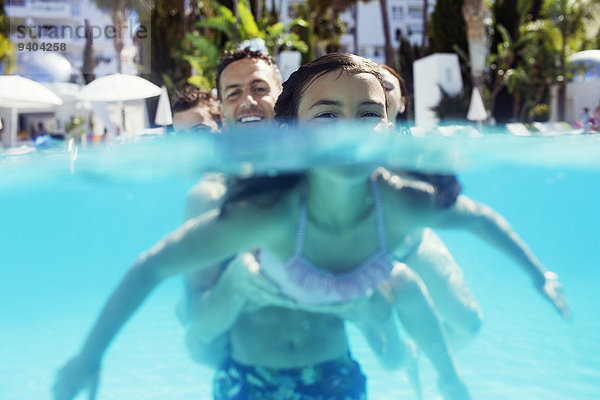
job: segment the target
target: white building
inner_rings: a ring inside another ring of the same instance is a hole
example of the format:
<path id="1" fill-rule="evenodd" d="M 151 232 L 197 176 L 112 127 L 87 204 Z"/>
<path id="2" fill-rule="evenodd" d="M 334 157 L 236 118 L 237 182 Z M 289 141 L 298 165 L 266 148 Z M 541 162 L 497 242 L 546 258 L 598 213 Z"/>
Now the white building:
<path id="1" fill-rule="evenodd" d="M 384 36 L 380 2 L 375 0 L 365 2 L 357 1 L 356 22 L 350 9 L 341 14 L 341 19 L 345 22 L 349 32 L 342 36 L 340 43 L 343 51 L 348 51 L 371 59 L 382 64 L 385 60 Z M 387 0 L 388 15 L 391 43 L 396 53 L 399 48 L 401 39 L 406 38 L 411 44 L 421 44 L 423 39 L 423 9 L 424 5 L 422 0 Z M 289 10 L 292 5 L 303 0 L 282 0 L 280 19 L 284 24 L 291 20 Z M 354 49 L 354 40 L 352 32 L 356 28 L 358 39 L 358 49 Z M 435 5 L 435 0 L 429 0 L 428 5 L 428 15 L 432 12 Z"/>
<path id="2" fill-rule="evenodd" d="M 94 2 L 90 0 L 7 0 L 5 4 L 5 12 L 9 18 L 11 31 L 10 40 L 14 43 L 30 43 L 59 45 L 57 53 L 66 57 L 76 69 L 80 69 L 83 64 L 83 54 L 86 43 L 85 32 L 85 27 L 90 26 L 94 35 L 93 42 L 93 56 L 99 62 L 93 72 L 98 76 L 106 75 L 117 72 L 116 53 L 112 39 L 106 33 L 106 27 L 112 26 L 112 22 L 109 15 L 98 9 Z M 123 73 L 136 73 L 133 61 L 125 57 L 122 67 Z M 124 52 L 126 55 L 133 45 L 132 40 L 126 40 Z M 130 35 L 121 35 L 126 39 L 130 39 Z"/>
<path id="3" fill-rule="evenodd" d="M 12 109 L 0 108 L 0 116 L 11 128 L 12 132 L 1 136 L 2 145 L 9 147 L 23 143 L 28 144 L 36 134 L 36 127 L 41 123 L 52 136 L 65 136 L 68 122 L 75 117 L 92 118 L 95 136 L 102 135 L 105 127 L 114 134 L 124 128 L 120 126 L 121 109 L 114 104 L 80 102 L 77 97 L 78 88 L 83 82 L 81 75 L 83 65 L 86 42 L 86 29 L 92 32 L 93 56 L 97 64 L 92 72 L 98 77 L 118 72 L 115 49 L 112 36 L 119 34 L 125 44 L 121 56 L 121 73 L 137 74 L 138 70 L 134 62 L 137 48 L 132 41 L 139 26 L 137 15 L 133 15 L 120 30 L 116 29 L 109 15 L 98 8 L 92 0 L 6 0 L 5 11 L 10 23 L 10 39 L 17 49 L 16 72 L 44 84 L 62 98 L 64 105 L 32 108 L 18 107 L 18 118 L 13 118 Z M 130 131 L 139 131 L 149 124 L 145 103 L 142 99 L 125 102 L 127 127 Z"/>
<path id="4" fill-rule="evenodd" d="M 384 35 L 380 1 L 358 2 L 357 4 L 356 24 L 352 17 L 352 13 L 346 11 L 342 17 L 351 31 L 356 26 L 358 37 L 358 49 L 354 49 L 352 33 L 342 36 L 341 43 L 347 50 L 381 63 L 385 61 Z M 387 4 L 391 44 L 396 55 L 402 38 L 406 38 L 411 44 L 421 44 L 423 39 L 423 0 L 388 0 Z M 429 3 L 429 14 L 433 9 L 435 1 Z"/>
<path id="5" fill-rule="evenodd" d="M 590 114 L 592 116 L 597 107 L 600 106 L 600 50 L 587 50 L 576 53 L 569 57 L 569 61 L 576 67 L 577 71 L 569 82 L 567 82 L 565 112 L 565 121 L 570 123 L 577 122 L 582 122 L 582 115 L 585 107 L 589 108 Z M 554 86 L 552 92 L 552 112 L 551 121 L 558 121 L 558 106 L 557 102 L 558 92 L 558 88 Z"/>

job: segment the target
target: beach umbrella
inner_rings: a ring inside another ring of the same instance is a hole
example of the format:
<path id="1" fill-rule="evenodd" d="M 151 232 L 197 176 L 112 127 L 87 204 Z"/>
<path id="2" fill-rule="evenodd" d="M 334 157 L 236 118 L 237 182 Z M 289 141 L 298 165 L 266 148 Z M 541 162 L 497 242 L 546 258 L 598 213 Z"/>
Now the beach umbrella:
<path id="1" fill-rule="evenodd" d="M 89 101 L 108 102 L 114 102 L 143 99 L 160 95 L 161 91 L 160 87 L 141 77 L 134 75 L 116 73 L 98 78 L 88 84 L 82 88 L 79 94 L 80 99 Z"/>
<path id="2" fill-rule="evenodd" d="M 0 108 L 6 108 L 10 110 L 10 116 L 6 125 L 8 128 L 8 137 L 6 141 L 7 146 L 14 146 L 17 141 L 17 110 L 22 109 L 45 108 L 63 104 L 63 100 L 49 89 L 43 85 L 33 80 L 16 75 L 0 75 Z"/>
<path id="3" fill-rule="evenodd" d="M 161 91 L 160 87 L 141 77 L 134 75 L 116 73 L 98 78 L 88 84 L 82 88 L 78 96 L 80 100 L 85 100 L 95 102 L 117 102 L 121 111 L 121 119 L 123 130 L 125 121 L 123 101 L 138 100 L 161 95 Z"/>
<path id="4" fill-rule="evenodd" d="M 63 104 L 62 99 L 45 86 L 33 80 L 16 75 L 0 75 L 0 107 L 13 108 L 31 108 L 44 107 Z"/>
<path id="5" fill-rule="evenodd" d="M 155 124 L 163 126 L 171 125 L 173 124 L 173 120 L 171 107 L 167 90 L 165 86 L 162 86 L 157 108 L 155 116 Z"/>
<path id="6" fill-rule="evenodd" d="M 487 119 L 488 115 L 483 104 L 483 102 L 478 89 L 475 86 L 473 89 L 467 116 L 467 119 L 471 121 L 483 121 Z"/>

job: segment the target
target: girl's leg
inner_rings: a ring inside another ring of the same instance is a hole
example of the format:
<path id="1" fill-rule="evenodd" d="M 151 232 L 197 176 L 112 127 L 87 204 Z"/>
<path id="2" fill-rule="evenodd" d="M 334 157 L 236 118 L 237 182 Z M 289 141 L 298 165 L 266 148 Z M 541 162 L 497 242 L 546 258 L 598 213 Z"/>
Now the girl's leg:
<path id="1" fill-rule="evenodd" d="M 452 393 L 452 399 L 470 399 L 469 394 L 457 371 L 448 345 L 434 306 L 426 287 L 418 276 L 404 264 L 396 263 L 392 274 L 392 278 L 382 290 L 396 309 L 399 319 L 409 334 L 417 343 L 419 347 L 427 356 L 437 370 L 441 387 Z"/>
<path id="2" fill-rule="evenodd" d="M 466 283 L 463 272 L 442 241 L 431 229 L 425 229 L 419 246 L 404 261 L 412 270 L 416 272 L 423 281 L 443 322 L 444 328 L 452 348 L 457 349 L 471 340 L 480 329 L 482 322 L 482 311 L 475 297 Z"/>

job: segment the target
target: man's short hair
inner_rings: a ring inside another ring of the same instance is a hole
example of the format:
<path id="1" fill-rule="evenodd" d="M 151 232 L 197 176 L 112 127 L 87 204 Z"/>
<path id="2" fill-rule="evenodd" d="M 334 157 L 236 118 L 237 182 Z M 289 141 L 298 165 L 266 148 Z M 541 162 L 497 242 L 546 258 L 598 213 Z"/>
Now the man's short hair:
<path id="1" fill-rule="evenodd" d="M 200 105 L 208 108 L 211 115 L 220 128 L 222 125 L 222 115 L 219 102 L 210 92 L 190 84 L 186 84 L 180 91 L 176 92 L 172 99 L 172 111 L 175 113 L 185 111 Z"/>
<path id="2" fill-rule="evenodd" d="M 253 59 L 265 61 L 272 69 L 275 80 L 280 84 L 282 83 L 282 77 L 277 65 L 272 57 L 259 51 L 253 51 L 247 48 L 243 48 L 232 52 L 227 50 L 221 58 L 217 67 L 216 86 L 219 100 L 222 100 L 222 96 L 220 86 L 220 81 L 221 75 L 225 68 L 234 62 L 244 59 Z"/>

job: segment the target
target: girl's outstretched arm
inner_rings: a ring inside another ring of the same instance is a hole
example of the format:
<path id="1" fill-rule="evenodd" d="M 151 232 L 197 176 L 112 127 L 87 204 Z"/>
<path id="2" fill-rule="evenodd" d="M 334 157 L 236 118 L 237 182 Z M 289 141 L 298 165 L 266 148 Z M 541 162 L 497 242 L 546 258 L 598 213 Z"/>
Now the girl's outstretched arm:
<path id="1" fill-rule="evenodd" d="M 492 245 L 517 262 L 532 278 L 536 287 L 553 305 L 563 316 L 570 317 L 570 311 L 556 274 L 546 269 L 515 231 L 511 227 L 504 217 L 487 205 L 475 201 L 461 194 L 457 200 L 454 206 L 442 212 L 442 222 L 440 227 L 455 228 L 466 228 Z"/>
<path id="2" fill-rule="evenodd" d="M 115 335 L 159 282 L 147 269 L 134 265 L 126 274 L 105 305 L 83 345 L 79 353 L 64 365 L 57 374 L 53 390 L 54 400 L 70 400 L 87 387 L 90 391 L 90 398 L 95 398 L 95 394 L 98 384 L 98 374 L 103 354 Z"/>
<path id="3" fill-rule="evenodd" d="M 88 335 L 79 353 L 65 364 L 58 372 L 53 389 L 54 400 L 71 400 L 82 390 L 90 388 L 90 398 L 94 398 L 98 382 L 98 372 L 104 352 L 121 328 L 135 312 L 144 300 L 161 281 L 172 275 L 196 268 L 201 269 L 212 265 L 217 261 L 230 257 L 237 252 L 253 246 L 269 220 L 259 212 L 243 210 L 239 213 L 234 211 L 226 218 L 219 218 L 218 211 L 212 211 L 189 221 L 160 241 L 148 251 L 143 253 L 129 270 L 109 298 Z M 253 224 L 261 222 L 255 229 L 255 234 L 250 237 L 239 232 L 248 224 Z"/>

